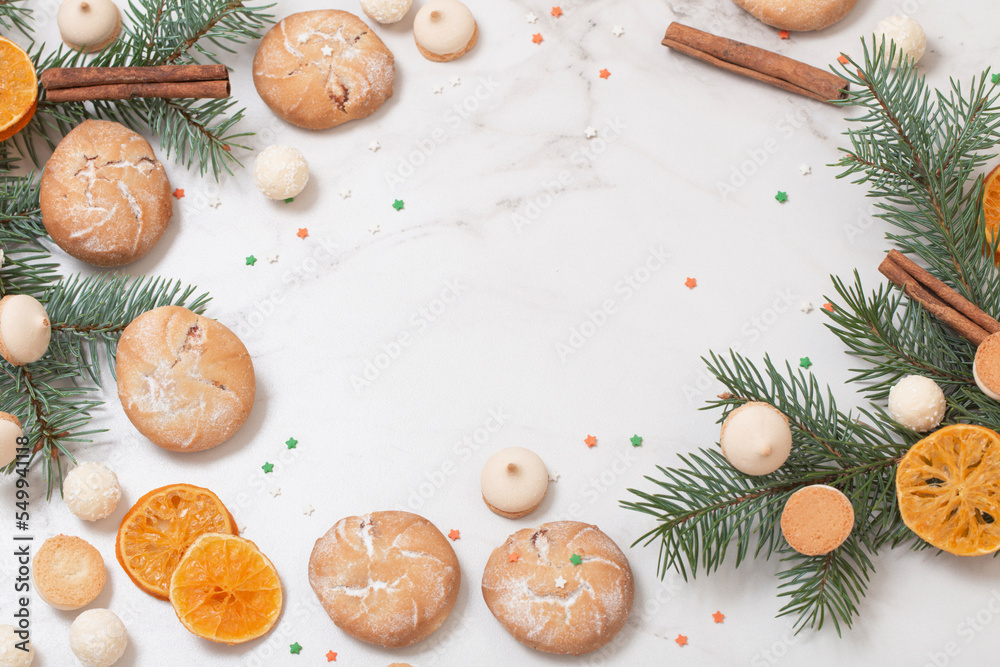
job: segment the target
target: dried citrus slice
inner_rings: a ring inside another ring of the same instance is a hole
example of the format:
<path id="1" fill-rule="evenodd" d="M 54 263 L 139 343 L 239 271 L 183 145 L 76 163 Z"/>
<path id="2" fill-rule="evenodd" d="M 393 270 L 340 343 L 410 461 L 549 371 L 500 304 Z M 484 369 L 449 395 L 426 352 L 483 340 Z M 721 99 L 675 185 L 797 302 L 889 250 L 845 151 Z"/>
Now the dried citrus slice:
<path id="1" fill-rule="evenodd" d="M 281 582 L 273 565 L 253 542 L 234 535 L 209 533 L 198 538 L 187 551 L 170 579 L 170 600 L 181 623 L 192 633 L 216 642 L 236 644 L 252 640 L 266 634 L 276 622 L 282 609 L 283 596 Z"/>
<path id="2" fill-rule="evenodd" d="M 207 533 L 238 533 L 235 521 L 219 498 L 209 490 L 186 484 L 174 484 L 155 489 L 140 498 L 124 517 L 119 528 L 116 543 L 116 555 L 122 567 L 139 588 L 156 597 L 168 600 L 170 576 L 190 545 L 201 535 Z"/>
<path id="3" fill-rule="evenodd" d="M 0 141 L 6 140 L 22 129 L 28 123 L 35 112 L 37 105 L 38 84 L 34 66 L 26 52 L 13 42 L 0 36 Z"/>
<path id="4" fill-rule="evenodd" d="M 983 206 L 985 221 L 986 234 L 991 246 L 995 243 L 997 231 L 1000 227 L 1000 166 L 996 166 L 986 177 L 983 186 Z M 1000 248 L 994 253 L 994 262 L 1000 267 Z"/>
<path id="5" fill-rule="evenodd" d="M 972 425 L 958 424 L 942 428 L 913 445 L 900 462 L 896 476 L 897 498 L 904 523 L 915 533 L 933 546 L 956 555 L 971 556 L 991 553 L 1000 548 L 1000 435 L 988 428 Z"/>

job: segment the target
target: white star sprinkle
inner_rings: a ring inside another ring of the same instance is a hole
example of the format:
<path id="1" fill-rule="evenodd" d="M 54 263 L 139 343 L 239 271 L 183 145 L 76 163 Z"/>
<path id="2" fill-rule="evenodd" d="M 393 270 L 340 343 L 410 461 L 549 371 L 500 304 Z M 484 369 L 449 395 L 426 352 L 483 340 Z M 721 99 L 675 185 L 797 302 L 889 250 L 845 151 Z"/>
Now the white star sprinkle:
<path id="1" fill-rule="evenodd" d="M 456 87 L 460 85 L 461 83 L 461 78 L 456 76 L 450 78 L 449 82 L 452 87 Z"/>
<path id="2" fill-rule="evenodd" d="M 813 305 L 809 301 L 805 301 L 800 304 L 799 308 L 800 308 L 801 312 L 809 314 L 813 309 Z"/>
<path id="3" fill-rule="evenodd" d="M 555 586 L 560 589 L 564 588 L 564 587 L 567 582 L 567 580 L 561 576 L 555 580 Z"/>
<path id="4" fill-rule="evenodd" d="M 533 13 L 529 13 L 525 16 L 527 23 L 532 24 L 536 23 L 538 19 L 537 15 L 536 15 L 532 12 Z"/>
<path id="5" fill-rule="evenodd" d="M 281 489 L 278 487 L 271 487 L 273 488 L 269 489 L 269 493 L 274 497 L 278 497 L 281 493 Z"/>
<path id="6" fill-rule="evenodd" d="M 217 197 L 212 197 L 208 199 L 208 204 L 210 207 L 217 208 L 221 205 L 221 200 Z"/>
<path id="7" fill-rule="evenodd" d="M 615 25 L 612 31 L 612 34 L 617 37 L 621 37 L 625 32 L 624 28 L 619 25 Z"/>
<path id="8" fill-rule="evenodd" d="M 321 49 L 322 54 L 327 57 L 332 56 L 333 50 L 331 47 L 327 46 L 323 46 Z"/>
<path id="9" fill-rule="evenodd" d="M 247 528 L 246 524 L 240 523 L 237 527 L 238 531 L 241 535 L 246 532 Z"/>
<path id="10" fill-rule="evenodd" d="M 442 85 L 436 85 L 432 87 L 432 90 L 434 94 L 440 94 L 444 91 L 444 86 Z"/>
<path id="11" fill-rule="evenodd" d="M 278 261 L 279 255 L 277 254 L 272 254 L 267 256 L 267 259 L 269 263 L 275 263 Z"/>
<path id="12" fill-rule="evenodd" d="M 559 473 L 555 473 L 551 472 L 549 474 L 549 481 L 554 482 L 558 482 L 561 476 Z"/>
<path id="13" fill-rule="evenodd" d="M 379 142 L 377 141 L 372 141 L 369 145 L 369 150 L 373 152 L 377 152 L 381 147 Z"/>
<path id="14" fill-rule="evenodd" d="M 374 235 L 380 232 L 380 225 L 375 225 L 375 226 L 369 229 L 370 233 Z"/>
<path id="15" fill-rule="evenodd" d="M 341 190 L 339 194 L 341 198 L 346 200 L 347 199 L 351 197 L 351 191 L 352 190 L 344 188 L 346 189 Z"/>
<path id="16" fill-rule="evenodd" d="M 584 134 L 587 139 L 591 139 L 597 136 L 597 130 L 591 126 L 589 126 L 584 130 Z"/>
<path id="17" fill-rule="evenodd" d="M 801 164 L 803 165 L 800 165 L 799 169 L 803 176 L 809 175 L 812 171 L 811 166 L 805 164 Z"/>
<path id="18" fill-rule="evenodd" d="M 313 514 L 314 510 L 313 506 L 309 504 L 308 504 L 304 506 L 302 511 L 304 515 L 309 516 Z"/>

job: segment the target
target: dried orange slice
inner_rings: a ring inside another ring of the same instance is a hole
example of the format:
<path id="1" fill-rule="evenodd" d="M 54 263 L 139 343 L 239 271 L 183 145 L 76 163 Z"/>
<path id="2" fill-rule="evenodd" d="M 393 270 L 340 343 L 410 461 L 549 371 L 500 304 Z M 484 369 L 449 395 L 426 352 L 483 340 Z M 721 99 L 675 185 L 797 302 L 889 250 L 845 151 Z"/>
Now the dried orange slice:
<path id="1" fill-rule="evenodd" d="M 933 546 L 956 555 L 969 556 L 988 554 L 1000 549 L 1000 434 L 981 426 L 958 424 L 942 428 L 913 445 L 900 462 L 896 475 L 897 498 L 904 523 L 915 533 Z"/>
<path id="2" fill-rule="evenodd" d="M 215 642 L 237 644 L 255 639 L 265 634 L 274 626 L 282 610 L 283 594 L 280 579 L 272 563 L 251 541 L 234 535 L 209 533 L 198 538 L 187 551 L 170 579 L 170 601 L 181 622 L 190 632 Z"/>
<path id="3" fill-rule="evenodd" d="M 986 177 L 983 186 L 983 206 L 985 221 L 986 235 L 991 247 L 996 241 L 997 232 L 1000 227 L 1000 166 L 996 166 Z M 1000 267 L 1000 248 L 994 253 L 994 262 Z"/>
<path id="4" fill-rule="evenodd" d="M 6 140 L 21 130 L 29 122 L 37 107 L 38 83 L 34 66 L 26 52 L 13 42 L 0 36 L 0 141 Z"/>
<path id="5" fill-rule="evenodd" d="M 235 521 L 219 498 L 209 490 L 186 484 L 174 484 L 155 489 L 141 497 L 124 517 L 119 528 L 116 543 L 116 555 L 124 570 L 138 587 L 149 594 L 162 599 L 169 599 L 170 577 L 190 545 L 201 535 L 207 533 L 222 533 L 239 534 Z"/>

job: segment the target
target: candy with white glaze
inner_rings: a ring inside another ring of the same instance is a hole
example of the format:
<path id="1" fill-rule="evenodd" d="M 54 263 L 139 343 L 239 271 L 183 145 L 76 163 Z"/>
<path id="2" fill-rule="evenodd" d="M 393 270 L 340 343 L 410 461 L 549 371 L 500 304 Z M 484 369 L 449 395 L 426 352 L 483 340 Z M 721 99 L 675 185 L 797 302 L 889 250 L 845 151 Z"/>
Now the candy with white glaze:
<path id="1" fill-rule="evenodd" d="M 413 32 L 418 49 L 426 58 L 436 61 L 449 61 L 463 55 L 475 45 L 478 37 L 478 26 L 469 9 L 459 0 L 432 0 L 420 8 L 414 19 Z"/>
<path id="2" fill-rule="evenodd" d="M 13 415 L 4 412 L 0 412 L 0 468 L 3 468 L 10 464 L 15 459 L 19 445 L 16 440 L 23 436 L 20 421 Z"/>
<path id="3" fill-rule="evenodd" d="M 722 427 L 720 442 L 723 454 L 732 465 L 743 473 L 754 476 L 769 474 L 780 468 L 790 454 L 792 437 L 787 417 L 773 406 L 762 402 L 748 402 L 728 415 Z"/>
<path id="4" fill-rule="evenodd" d="M 548 483 L 548 471 L 542 459 L 532 451 L 521 447 L 512 447 L 498 451 L 486 463 L 481 474 L 481 488 L 484 501 L 493 512 L 508 518 L 519 518 L 528 515 L 537 508 L 546 494 Z"/>
<path id="5" fill-rule="evenodd" d="M 0 301 L 0 354 L 13 365 L 20 366 L 36 361 L 44 355 L 48 347 L 51 335 L 50 321 L 43 305 L 30 295 L 19 294 L 5 296 Z"/>
<path id="6" fill-rule="evenodd" d="M 917 432 L 927 432 L 939 426 L 944 417 L 946 406 L 945 396 L 940 388 L 932 379 L 916 375 L 907 375 L 890 389 L 887 408 L 890 417 L 898 423 Z"/>
<path id="7" fill-rule="evenodd" d="M 100 50 L 115 40 L 119 34 L 121 22 L 118 7 L 110 0 L 64 0 L 57 13 L 57 24 L 63 41 L 72 48 L 93 52 Z"/>
<path id="8" fill-rule="evenodd" d="M 63 496 L 66 504 L 72 513 L 84 520 L 91 521 L 102 519 L 113 513 L 121 496 L 121 490 L 117 476 L 111 469 L 99 463 L 87 462 L 76 466 L 63 480 Z"/>
<path id="9" fill-rule="evenodd" d="M 85 611 L 76 618 L 70 627 L 70 647 L 84 667 L 111 667 L 121 658 L 127 646 L 127 634 L 126 627 L 117 615 L 106 609 L 97 608 Z"/>
<path id="10" fill-rule="evenodd" d="M 412 4 L 412 0 L 360 0 L 361 8 L 367 16 L 381 24 L 390 24 L 400 21 L 410 9 Z"/>
<path id="11" fill-rule="evenodd" d="M 297 196 L 306 186 L 309 176 L 309 166 L 302 153 L 293 147 L 282 145 L 272 145 L 260 153 L 254 161 L 254 183 L 263 195 L 271 199 L 282 200 Z"/>
<path id="12" fill-rule="evenodd" d="M 894 42 L 896 46 L 896 55 L 891 64 L 892 68 L 898 67 L 904 58 L 910 58 L 913 64 L 917 63 L 925 53 L 927 44 L 926 35 L 920 24 L 911 18 L 900 15 L 895 15 L 882 20 L 876 27 L 874 32 L 876 44 L 880 44 L 883 38 L 885 39 L 887 54 L 890 47 L 890 42 Z"/>
<path id="13" fill-rule="evenodd" d="M 25 640 L 16 634 L 17 628 L 10 625 L 0 625 L 0 667 L 30 667 L 33 661 L 34 654 L 33 643 L 29 641 L 25 643 L 27 650 L 22 650 L 16 647 Z"/>

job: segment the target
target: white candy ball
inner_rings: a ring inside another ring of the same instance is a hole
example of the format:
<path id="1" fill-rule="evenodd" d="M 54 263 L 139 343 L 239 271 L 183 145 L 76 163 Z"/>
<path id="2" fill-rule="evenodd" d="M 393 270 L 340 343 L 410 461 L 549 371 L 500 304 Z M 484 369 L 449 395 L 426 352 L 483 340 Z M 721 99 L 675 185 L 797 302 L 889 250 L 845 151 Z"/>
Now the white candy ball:
<path id="1" fill-rule="evenodd" d="M 90 609 L 80 614 L 73 622 L 70 629 L 70 646 L 73 652 L 85 667 L 111 667 L 123 654 L 127 645 L 127 631 L 119 617 L 107 609 Z"/>
<path id="2" fill-rule="evenodd" d="M 410 9 L 412 4 L 412 0 L 360 0 L 361 7 L 365 14 L 372 19 L 382 24 L 388 24 L 400 21 Z"/>
<path id="3" fill-rule="evenodd" d="M 926 34 L 918 22 L 906 16 L 896 15 L 882 20 L 874 29 L 876 44 L 880 43 L 884 36 L 888 52 L 890 42 L 895 42 L 897 54 L 890 66 L 898 67 L 902 58 L 909 57 L 915 63 L 919 61 L 925 52 L 927 44 Z"/>
<path id="4" fill-rule="evenodd" d="M 309 166 L 303 155 L 295 148 L 283 145 L 272 145 L 256 156 L 254 167 L 254 183 L 263 195 L 271 199 L 282 200 L 297 196 L 306 186 L 309 176 Z"/>
<path id="5" fill-rule="evenodd" d="M 936 428 L 944 417 L 946 405 L 945 397 L 940 387 L 932 380 L 923 376 L 909 375 L 903 378 L 890 390 L 888 398 L 888 412 L 891 418 L 901 425 L 918 432 L 925 432 Z"/>
<path id="6" fill-rule="evenodd" d="M 723 454 L 732 465 L 745 474 L 754 476 L 772 473 L 781 467 L 791 452 L 792 436 L 787 417 L 772 405 L 761 402 L 748 402 L 728 415 L 723 425 L 720 440 Z"/>
<path id="7" fill-rule="evenodd" d="M 28 651 L 23 651 L 17 648 L 16 644 L 23 642 L 22 638 L 15 634 L 17 629 L 13 626 L 9 625 L 0 625 L 0 667 L 29 667 L 32 663 L 34 655 L 34 651 L 32 643 L 27 644 Z"/>
<path id="8" fill-rule="evenodd" d="M 5 296 L 0 301 L 0 354 L 13 365 L 19 366 L 34 362 L 41 358 L 47 350 L 51 335 L 51 328 L 47 313 L 43 305 L 30 295 L 19 294 Z"/>
<path id="9" fill-rule="evenodd" d="M 89 462 L 80 464 L 67 475 L 63 482 L 63 494 L 65 502 L 70 511 L 81 519 L 92 521 L 102 519 L 110 515 L 115 509 L 121 496 L 121 490 L 118 479 L 114 472 L 100 463 Z"/>
<path id="10" fill-rule="evenodd" d="M 18 446 L 17 439 L 23 435 L 19 420 L 14 416 L 0 411 L 0 468 L 5 467 L 15 460 Z"/>

